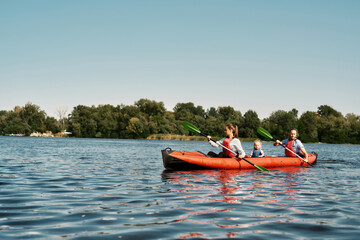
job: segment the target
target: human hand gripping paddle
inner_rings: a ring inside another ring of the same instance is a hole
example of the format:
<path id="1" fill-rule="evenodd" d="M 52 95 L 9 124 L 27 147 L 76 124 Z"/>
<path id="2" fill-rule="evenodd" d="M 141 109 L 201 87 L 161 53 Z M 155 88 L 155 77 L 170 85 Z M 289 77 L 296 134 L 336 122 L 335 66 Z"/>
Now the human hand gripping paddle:
<path id="1" fill-rule="evenodd" d="M 264 129 L 260 127 L 257 128 L 257 133 L 258 133 L 262 136 L 266 138 L 268 138 L 272 140 L 275 140 L 269 132 L 268 132 Z M 313 165 L 293 151 L 285 146 L 284 144 L 279 144 L 283 147 L 289 151 L 293 153 L 299 158 L 305 162 L 310 166 L 313 167 Z"/>
<path id="2" fill-rule="evenodd" d="M 197 128 L 191 124 L 185 121 L 184 122 L 184 128 L 194 133 L 200 134 L 201 135 L 205 137 L 209 136 L 208 135 L 203 133 Z M 245 158 L 241 158 L 253 166 L 257 169 L 261 171 L 270 171 L 264 167 L 262 167 L 258 165 L 252 163 L 246 159 Z M 230 149 L 226 147 L 221 144 L 217 143 L 218 144 L 224 148 L 231 152 L 236 156 L 236 153 Z M 217 142 L 212 139 L 209 140 L 215 143 Z"/>

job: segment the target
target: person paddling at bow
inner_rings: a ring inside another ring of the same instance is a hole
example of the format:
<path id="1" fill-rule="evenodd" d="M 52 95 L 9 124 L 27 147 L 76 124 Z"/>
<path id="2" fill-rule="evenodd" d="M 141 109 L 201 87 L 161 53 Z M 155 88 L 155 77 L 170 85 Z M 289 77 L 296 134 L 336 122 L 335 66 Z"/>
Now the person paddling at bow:
<path id="1" fill-rule="evenodd" d="M 245 153 L 238 138 L 238 128 L 232 124 L 227 124 L 224 131 L 226 135 L 226 137 L 215 143 L 215 142 L 210 141 L 211 137 L 212 136 L 207 136 L 209 143 L 212 147 L 218 147 L 221 145 L 220 144 L 231 150 L 236 153 L 236 155 L 228 150 L 224 148 L 223 147 L 223 151 L 218 154 L 215 153 L 211 151 L 207 154 L 212 157 L 227 158 L 231 158 L 238 157 L 243 158 L 245 155 Z"/>
<path id="2" fill-rule="evenodd" d="M 288 139 L 283 140 L 282 142 L 278 140 L 274 143 L 274 146 L 284 145 L 286 146 L 285 151 L 285 155 L 289 157 L 296 157 L 295 153 L 304 158 L 305 158 L 305 161 L 308 161 L 308 155 L 302 143 L 299 139 L 295 138 L 297 137 L 297 130 L 295 129 L 291 129 L 290 132 L 290 138 Z M 290 149 L 291 151 L 287 150 Z"/>

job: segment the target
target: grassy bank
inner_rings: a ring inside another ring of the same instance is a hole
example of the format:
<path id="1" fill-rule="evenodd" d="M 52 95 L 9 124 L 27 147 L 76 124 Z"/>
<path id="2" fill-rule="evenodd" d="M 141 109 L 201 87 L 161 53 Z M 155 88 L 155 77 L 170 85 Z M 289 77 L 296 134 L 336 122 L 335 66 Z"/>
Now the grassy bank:
<path id="1" fill-rule="evenodd" d="M 206 139 L 205 137 L 199 136 L 187 136 L 183 135 L 167 134 L 153 134 L 146 138 L 149 140 L 171 140 L 188 141 L 205 141 Z"/>
<path id="2" fill-rule="evenodd" d="M 189 141 L 206 141 L 206 138 L 202 136 L 187 136 L 183 135 L 167 134 L 153 134 L 146 138 L 149 140 L 170 140 Z M 256 139 L 254 138 L 241 138 L 239 139 L 243 142 L 252 142 Z M 219 140 L 222 138 L 218 137 L 214 137 L 213 139 L 215 140 Z"/>

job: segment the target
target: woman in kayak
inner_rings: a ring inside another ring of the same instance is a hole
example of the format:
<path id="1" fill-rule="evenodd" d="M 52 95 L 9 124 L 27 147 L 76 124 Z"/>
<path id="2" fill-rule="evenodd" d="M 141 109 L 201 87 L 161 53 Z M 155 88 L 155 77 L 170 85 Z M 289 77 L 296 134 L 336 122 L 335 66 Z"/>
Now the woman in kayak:
<path id="1" fill-rule="evenodd" d="M 282 145 L 286 146 L 285 151 L 285 155 L 289 157 L 296 157 L 296 153 L 297 154 L 300 156 L 305 158 L 305 161 L 308 161 L 308 155 L 301 141 L 296 138 L 297 136 L 297 130 L 295 129 L 291 129 L 289 139 L 286 139 L 281 142 L 282 141 L 276 140 L 276 143 L 275 141 L 274 146 Z"/>
<path id="2" fill-rule="evenodd" d="M 210 141 L 211 137 L 212 136 L 207 136 L 209 143 L 212 147 L 218 147 L 222 145 L 224 146 L 223 151 L 218 154 L 215 153 L 211 151 L 207 154 L 212 157 L 227 158 L 231 158 L 238 157 L 243 158 L 245 155 L 245 153 L 238 138 L 238 128 L 232 124 L 227 124 L 225 128 L 225 131 L 226 137 L 216 142 Z M 233 152 L 230 151 L 225 148 L 231 149 Z M 235 151 L 236 155 L 233 153 Z"/>

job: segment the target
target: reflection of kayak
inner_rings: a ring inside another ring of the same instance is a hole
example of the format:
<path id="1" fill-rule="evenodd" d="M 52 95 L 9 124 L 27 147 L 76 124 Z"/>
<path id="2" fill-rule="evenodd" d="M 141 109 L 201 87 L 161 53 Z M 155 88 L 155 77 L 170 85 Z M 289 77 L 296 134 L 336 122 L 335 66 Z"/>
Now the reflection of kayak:
<path id="1" fill-rule="evenodd" d="M 196 151 L 174 151 L 169 148 L 165 148 L 167 149 L 162 150 L 163 164 L 166 169 L 180 170 L 191 169 L 205 169 L 209 168 L 222 169 L 257 169 L 245 161 L 241 159 L 229 158 L 216 158 L 210 157 L 203 153 Z M 254 164 L 267 168 L 281 167 L 292 166 L 309 166 L 299 158 L 295 157 L 278 157 L 266 156 L 261 158 L 245 158 L 250 161 Z M 316 153 L 308 153 L 308 161 L 312 164 L 316 163 L 317 155 Z"/>

